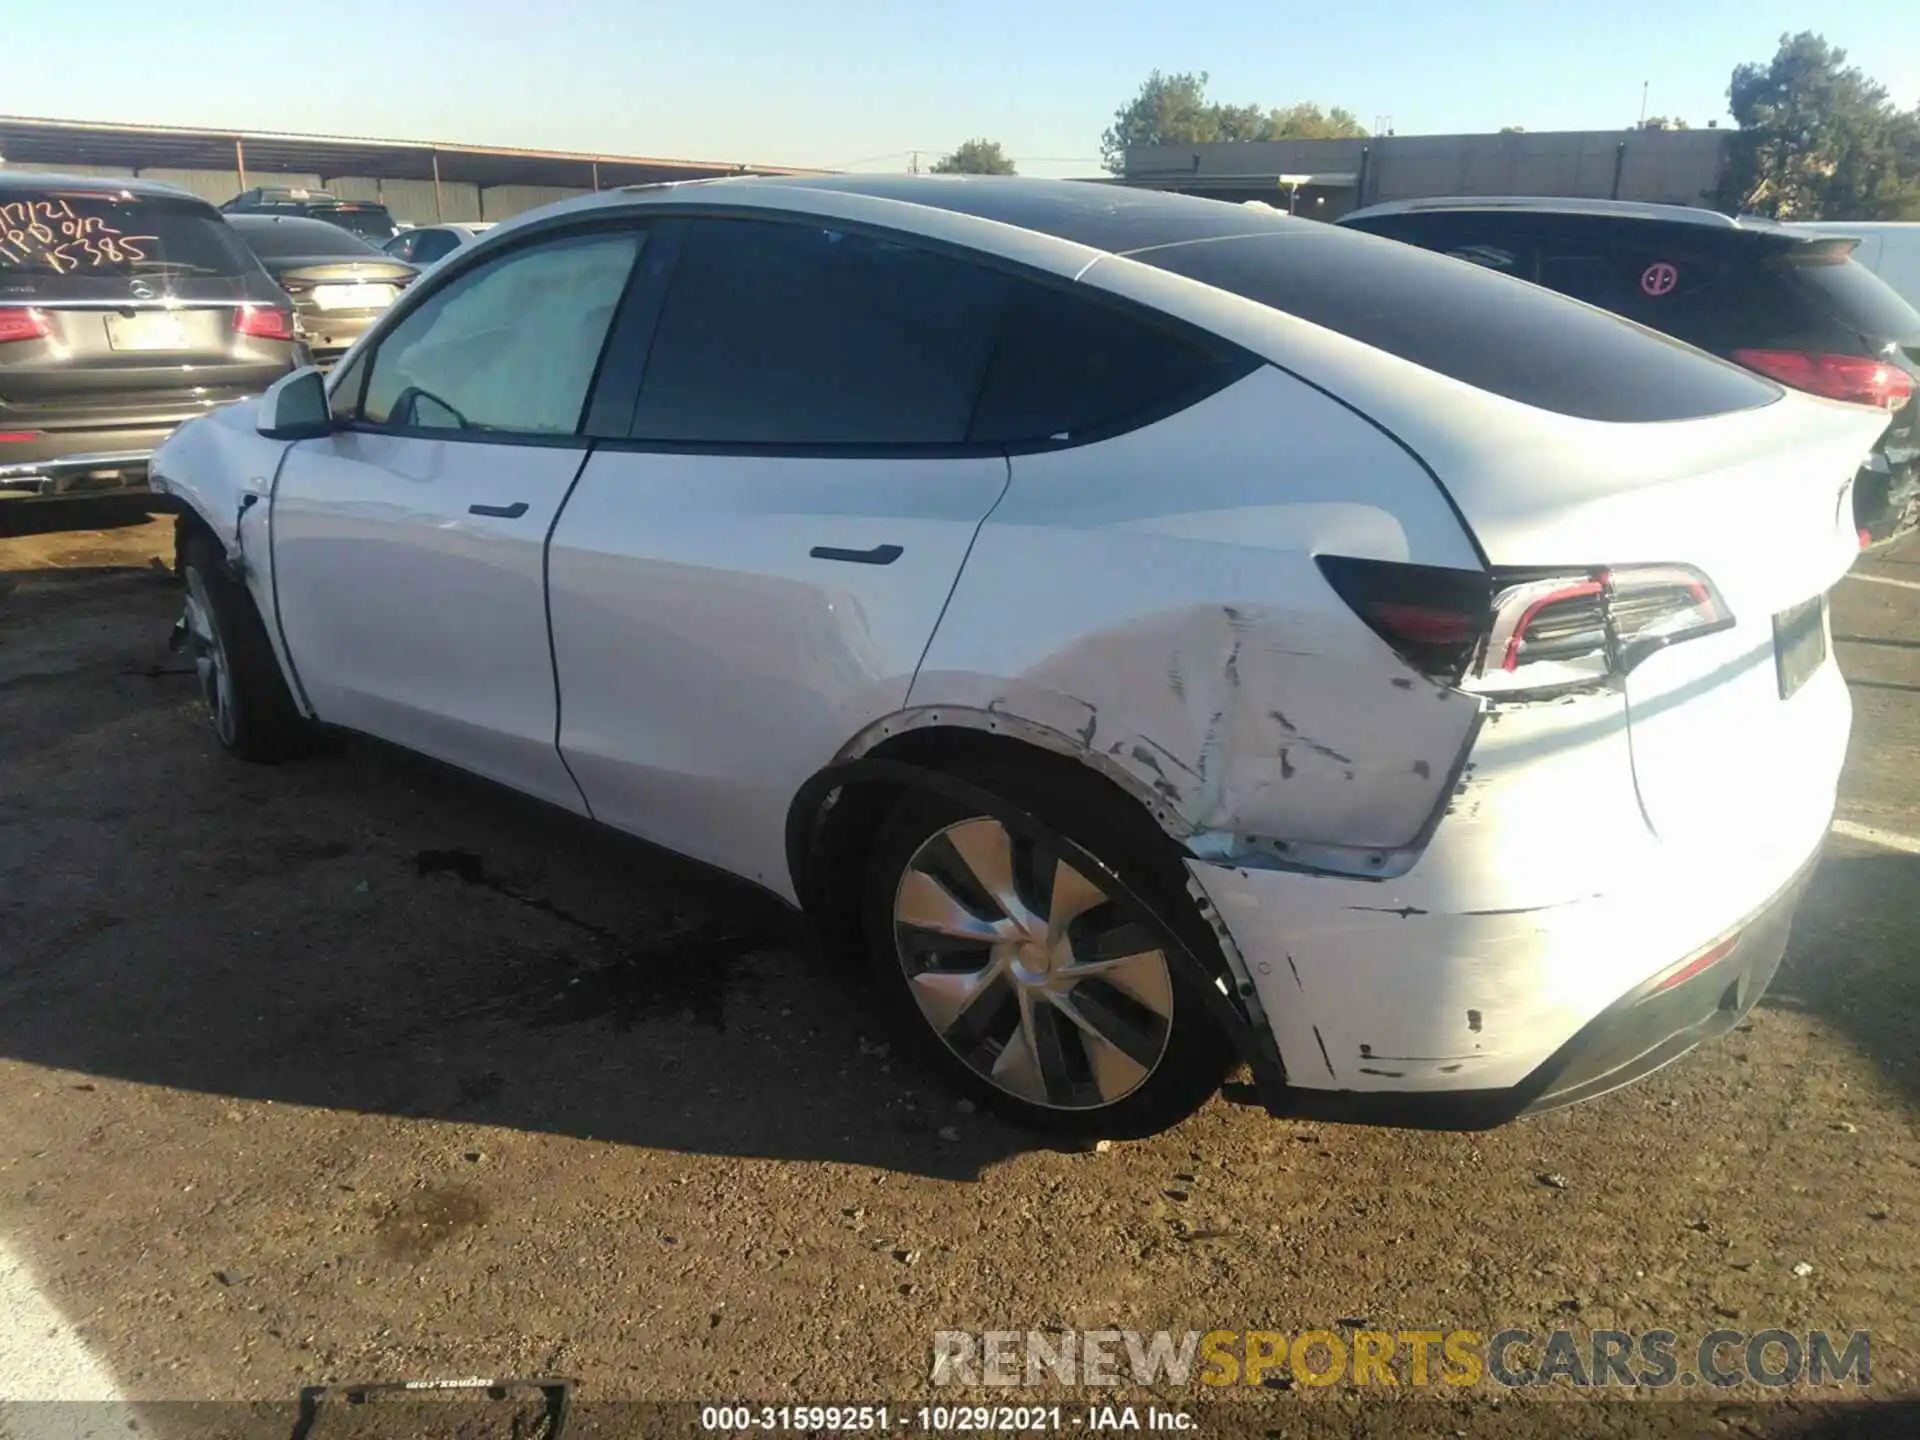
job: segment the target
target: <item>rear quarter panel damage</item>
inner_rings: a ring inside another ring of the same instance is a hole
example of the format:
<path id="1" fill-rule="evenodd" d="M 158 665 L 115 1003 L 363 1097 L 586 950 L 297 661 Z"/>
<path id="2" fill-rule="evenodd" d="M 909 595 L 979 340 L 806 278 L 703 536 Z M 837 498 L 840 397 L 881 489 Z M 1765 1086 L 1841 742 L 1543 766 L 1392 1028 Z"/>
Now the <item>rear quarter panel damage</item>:
<path id="1" fill-rule="evenodd" d="M 982 529 L 909 695 L 912 724 L 942 710 L 944 723 L 1021 726 L 1097 766 L 1150 804 L 1168 830 L 1183 839 L 1206 833 L 1352 846 L 1398 847 L 1414 839 L 1440 802 L 1479 714 L 1479 703 L 1413 672 L 1336 597 L 1313 562 L 1318 552 L 1479 569 L 1471 544 L 1429 475 L 1398 445 L 1351 411 L 1277 370 L 1264 369 L 1163 423 L 1112 440 L 1014 459 L 1009 492 Z"/>

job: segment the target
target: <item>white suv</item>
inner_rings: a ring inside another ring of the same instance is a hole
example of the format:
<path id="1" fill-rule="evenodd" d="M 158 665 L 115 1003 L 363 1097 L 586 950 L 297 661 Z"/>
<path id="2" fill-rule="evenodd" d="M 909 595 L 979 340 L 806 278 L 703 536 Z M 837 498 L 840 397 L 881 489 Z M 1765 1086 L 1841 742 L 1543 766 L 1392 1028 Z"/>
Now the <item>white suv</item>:
<path id="1" fill-rule="evenodd" d="M 1081 1133 L 1140 1134 L 1180 1120 L 1243 1060 L 1275 1113 L 1473 1127 L 1613 1088 L 1735 1022 L 1769 980 L 1830 817 L 1851 717 L 1823 598 L 1857 553 L 1848 489 L 1886 413 L 1814 399 L 1536 287 L 1415 248 L 1250 208 L 1088 184 L 951 177 L 730 179 L 599 193 L 515 219 L 438 265 L 323 383 L 311 372 L 182 429 L 157 456 L 158 484 L 183 498 L 184 625 L 220 740 L 245 757 L 284 758 L 326 724 L 403 744 L 730 871 L 805 907 L 838 944 L 863 949 L 904 1033 L 971 1092 L 1022 1123 Z"/>

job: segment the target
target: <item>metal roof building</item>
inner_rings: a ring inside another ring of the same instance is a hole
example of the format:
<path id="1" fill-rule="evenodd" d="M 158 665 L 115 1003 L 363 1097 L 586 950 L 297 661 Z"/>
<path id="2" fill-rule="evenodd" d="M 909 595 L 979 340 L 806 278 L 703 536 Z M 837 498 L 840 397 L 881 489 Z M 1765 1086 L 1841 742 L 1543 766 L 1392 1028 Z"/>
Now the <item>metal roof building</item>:
<path id="1" fill-rule="evenodd" d="M 687 160 L 478 146 L 464 144 L 118 124 L 0 116 L 0 161 L 7 168 L 112 176 L 132 175 L 177 184 L 217 204 L 254 185 L 323 187 L 342 199 L 384 202 L 398 219 L 414 223 L 495 220 L 571 195 L 626 185 L 747 173 L 780 174 L 819 173 L 757 163 Z"/>
<path id="2" fill-rule="evenodd" d="M 1128 186 L 1169 190 L 1227 200 L 1255 199 L 1325 220 L 1378 202 L 1439 195 L 1498 195 L 1609 198 L 1695 206 L 1709 203 L 1722 173 L 1731 132 L 1711 128 L 1686 131 L 1505 132 L 1497 134 L 1424 135 L 1147 146 L 1127 149 L 1121 181 Z"/>

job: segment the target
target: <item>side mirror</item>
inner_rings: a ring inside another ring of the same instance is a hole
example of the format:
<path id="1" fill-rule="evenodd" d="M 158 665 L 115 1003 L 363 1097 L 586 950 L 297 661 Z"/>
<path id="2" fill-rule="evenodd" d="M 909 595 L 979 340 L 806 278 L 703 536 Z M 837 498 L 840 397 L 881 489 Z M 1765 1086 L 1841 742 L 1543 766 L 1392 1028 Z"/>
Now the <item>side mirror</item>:
<path id="1" fill-rule="evenodd" d="M 287 375 L 267 389 L 261 398 L 257 430 L 263 437 L 279 440 L 299 440 L 322 437 L 331 433 L 333 427 L 324 380 L 317 369 L 308 365 Z"/>

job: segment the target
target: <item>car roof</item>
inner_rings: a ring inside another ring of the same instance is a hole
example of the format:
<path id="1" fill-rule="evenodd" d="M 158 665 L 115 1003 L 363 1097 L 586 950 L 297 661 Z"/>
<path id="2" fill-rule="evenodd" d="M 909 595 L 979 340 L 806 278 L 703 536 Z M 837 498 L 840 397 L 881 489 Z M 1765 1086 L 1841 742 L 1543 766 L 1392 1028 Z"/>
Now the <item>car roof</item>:
<path id="1" fill-rule="evenodd" d="M 627 187 L 562 201 L 534 213 L 549 217 L 625 201 L 645 204 L 708 201 L 725 208 L 763 206 L 790 214 L 803 207 L 807 194 L 819 195 L 823 215 L 850 213 L 851 207 L 834 200 L 878 201 L 903 207 L 898 219 L 912 229 L 908 206 L 1009 226 L 1117 255 L 1157 246 L 1324 226 L 1317 222 L 1236 204 L 1092 181 L 953 175 L 827 175 L 823 176 L 741 176 Z"/>
<path id="2" fill-rule="evenodd" d="M 1351 212 L 1339 218 L 1341 223 L 1380 216 L 1417 213 L 1510 212 L 1649 221 L 1692 225 L 1718 230 L 1776 232 L 1786 229 L 1777 221 L 1757 216 L 1731 216 L 1705 207 L 1573 197 L 1446 196 L 1419 198 L 1385 202 Z"/>
<path id="3" fill-rule="evenodd" d="M 128 177 L 108 177 L 49 172 L 0 169 L 0 193 L 31 189 L 70 189 L 105 195 L 119 194 L 142 198 L 184 199 L 211 206 L 208 202 L 185 188 L 166 182 Z"/>

